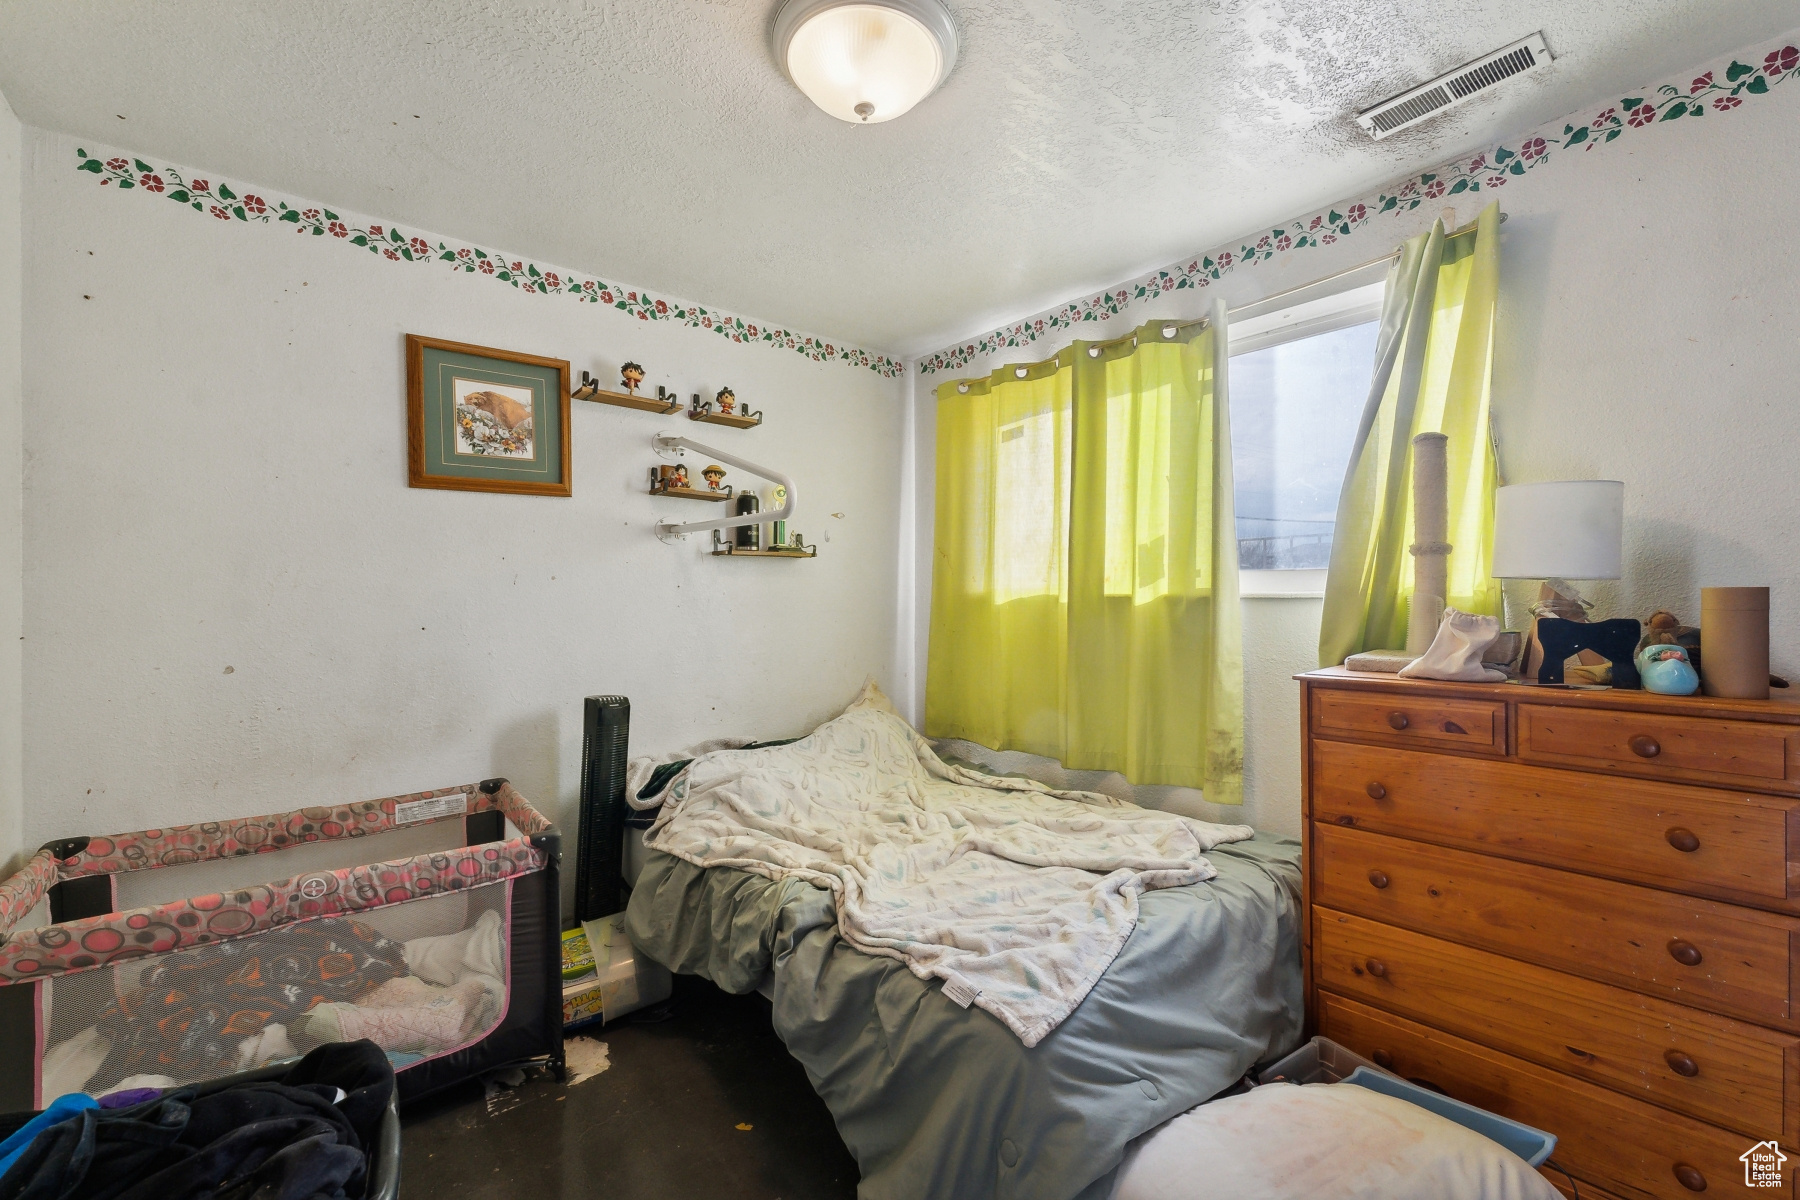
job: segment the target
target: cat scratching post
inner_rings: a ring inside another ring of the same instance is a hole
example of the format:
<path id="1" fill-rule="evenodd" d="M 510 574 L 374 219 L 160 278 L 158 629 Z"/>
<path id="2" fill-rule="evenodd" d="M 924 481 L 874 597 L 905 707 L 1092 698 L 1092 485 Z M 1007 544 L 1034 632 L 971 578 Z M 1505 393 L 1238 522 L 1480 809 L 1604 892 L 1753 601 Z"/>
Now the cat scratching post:
<path id="1" fill-rule="evenodd" d="M 1441 433 L 1422 433 L 1413 438 L 1413 521 L 1416 540 L 1410 549 L 1414 562 L 1414 587 L 1409 606 L 1406 646 L 1405 650 L 1374 650 L 1352 655 L 1344 661 L 1351 670 L 1394 674 L 1425 653 L 1436 636 L 1446 604 L 1447 582 L 1447 558 L 1452 548 L 1446 541 L 1448 530 L 1447 491 L 1447 436 Z"/>
<path id="2" fill-rule="evenodd" d="M 1436 636 L 1446 604 L 1447 586 L 1447 558 L 1453 547 L 1448 544 L 1447 477 L 1447 436 L 1441 433 L 1422 433 L 1413 438 L 1414 504 L 1415 543 L 1409 549 L 1414 558 L 1414 590 L 1410 602 L 1406 651 L 1415 657 L 1424 654 Z"/>

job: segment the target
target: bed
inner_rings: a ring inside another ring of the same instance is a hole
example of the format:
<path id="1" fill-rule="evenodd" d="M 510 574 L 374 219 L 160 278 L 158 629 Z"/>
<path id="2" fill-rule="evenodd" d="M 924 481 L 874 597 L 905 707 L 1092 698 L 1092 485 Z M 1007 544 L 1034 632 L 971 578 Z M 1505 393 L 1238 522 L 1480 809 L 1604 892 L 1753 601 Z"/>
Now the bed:
<path id="1" fill-rule="evenodd" d="M 1081 1200 L 1105 1197 L 1128 1141 L 1234 1086 L 1254 1066 L 1283 1054 L 1300 1040 L 1302 1022 L 1298 842 L 1261 834 L 1207 851 L 1216 875 L 1208 881 L 1138 894 L 1135 925 L 1111 962 L 1068 1015 L 1032 1045 L 988 1011 L 952 1002 L 943 980 L 921 978 L 901 959 L 863 952 L 840 929 L 833 892 L 799 877 L 772 877 L 760 867 L 707 866 L 651 848 L 640 851 L 625 925 L 638 949 L 675 971 L 703 976 L 729 992 L 762 991 L 771 1001 L 774 1026 L 824 1099 L 861 1170 L 860 1198 L 874 1200 L 945 1196 Z M 654 788 L 678 776 L 678 767 L 661 772 Z"/>

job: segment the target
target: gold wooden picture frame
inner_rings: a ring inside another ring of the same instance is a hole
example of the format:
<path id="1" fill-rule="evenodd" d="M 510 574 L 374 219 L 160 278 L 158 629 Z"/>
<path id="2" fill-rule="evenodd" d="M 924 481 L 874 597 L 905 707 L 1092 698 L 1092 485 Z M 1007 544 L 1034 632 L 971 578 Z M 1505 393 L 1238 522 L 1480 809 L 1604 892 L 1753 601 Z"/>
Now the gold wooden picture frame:
<path id="1" fill-rule="evenodd" d="M 570 366 L 563 360 L 410 334 L 406 336 L 409 485 L 413 487 L 567 497 L 573 493 L 570 472 Z"/>

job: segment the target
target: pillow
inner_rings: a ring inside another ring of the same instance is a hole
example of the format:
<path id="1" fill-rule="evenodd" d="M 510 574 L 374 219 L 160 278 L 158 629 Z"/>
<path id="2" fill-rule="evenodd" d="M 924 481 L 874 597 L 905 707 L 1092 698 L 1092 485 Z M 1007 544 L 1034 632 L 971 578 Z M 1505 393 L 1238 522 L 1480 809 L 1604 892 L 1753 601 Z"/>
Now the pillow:
<path id="1" fill-rule="evenodd" d="M 873 676 L 868 676 L 857 697 L 844 709 L 845 713 L 866 709 L 875 709 L 900 718 L 901 714 L 880 688 Z"/>
<path id="2" fill-rule="evenodd" d="M 1352 1200 L 1561 1200 L 1558 1191 L 1521 1158 L 1487 1138 L 1413 1104 L 1354 1085 L 1280 1083 L 1213 1101 L 1175 1118 L 1129 1145 L 1109 1200 Z"/>

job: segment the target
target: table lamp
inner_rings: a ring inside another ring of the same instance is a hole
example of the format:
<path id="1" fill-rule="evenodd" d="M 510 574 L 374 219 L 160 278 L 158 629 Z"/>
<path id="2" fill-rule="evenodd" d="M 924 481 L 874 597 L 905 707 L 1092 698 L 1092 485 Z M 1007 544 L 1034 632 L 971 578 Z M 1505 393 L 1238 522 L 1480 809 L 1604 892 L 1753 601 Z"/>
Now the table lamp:
<path id="1" fill-rule="evenodd" d="M 1641 630 L 1636 620 L 1586 621 L 1590 605 L 1567 580 L 1619 579 L 1622 573 L 1622 526 L 1624 485 L 1621 481 L 1589 480 L 1510 485 L 1496 490 L 1493 576 L 1504 579 L 1535 579 L 1543 581 L 1525 651 L 1523 678 L 1546 684 L 1562 684 L 1565 659 L 1580 655 L 1585 670 L 1610 661 L 1613 687 L 1638 687 L 1633 657 Z"/>

